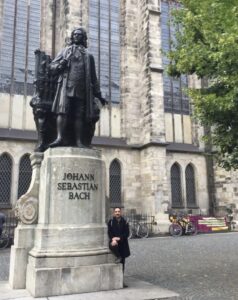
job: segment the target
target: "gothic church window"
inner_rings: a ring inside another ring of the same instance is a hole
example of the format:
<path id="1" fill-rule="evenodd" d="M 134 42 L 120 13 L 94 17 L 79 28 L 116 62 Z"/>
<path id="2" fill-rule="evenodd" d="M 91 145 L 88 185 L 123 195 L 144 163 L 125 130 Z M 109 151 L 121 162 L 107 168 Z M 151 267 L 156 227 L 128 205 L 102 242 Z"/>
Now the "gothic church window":
<path id="1" fill-rule="evenodd" d="M 183 89 L 188 86 L 188 80 L 187 76 L 183 75 L 179 78 L 173 78 L 167 75 L 165 70 L 163 75 L 164 91 L 164 102 L 165 112 L 175 113 L 180 114 L 189 114 L 190 109 L 189 108 L 189 99 L 184 93 Z M 162 49 L 165 53 L 171 50 L 171 40 L 175 40 L 176 29 L 173 25 L 171 21 L 171 10 L 175 9 L 179 9 L 178 3 L 176 1 L 172 1 L 162 0 L 161 3 L 161 25 L 162 45 Z M 164 69 L 170 63 L 168 58 L 164 54 L 163 56 L 162 62 Z"/>
<path id="2" fill-rule="evenodd" d="M 34 55 L 34 50 L 40 47 L 40 43 L 41 1 L 37 0 L 3 0 L 3 7 L 1 25 L 2 23 L 0 46 L 0 92 L 15 94 L 29 95 L 33 95 L 33 86 L 35 62 Z"/>
<path id="3" fill-rule="evenodd" d="M 181 208 L 183 207 L 182 198 L 181 179 L 181 173 L 179 164 L 175 163 L 174 163 L 171 168 L 171 185 L 172 203 L 172 208 Z"/>
<path id="4" fill-rule="evenodd" d="M 186 193 L 187 207 L 189 208 L 193 208 L 197 206 L 196 203 L 196 197 L 195 180 L 195 175 L 193 166 L 190 163 L 186 168 L 185 172 L 186 186 Z"/>
<path id="5" fill-rule="evenodd" d="M 111 205 L 112 207 L 121 206 L 121 168 L 120 164 L 117 159 L 115 159 L 111 162 L 109 172 L 109 194 Z"/>
<path id="6" fill-rule="evenodd" d="M 120 99 L 120 89 L 119 85 L 120 81 L 120 32 L 119 28 L 120 24 L 120 0 L 89 0 L 89 30 L 88 34 L 89 40 L 89 50 L 94 56 L 101 89 L 104 96 L 109 102 L 119 103 Z"/>
<path id="7" fill-rule="evenodd" d="M 10 207 L 11 203 L 11 194 L 12 174 L 12 160 L 8 153 L 3 153 L 0 157 L 0 207 L 2 208 L 7 207 L 5 208 Z"/>
<path id="8" fill-rule="evenodd" d="M 24 194 L 26 193 L 30 185 L 32 175 L 32 171 L 31 162 L 29 156 L 29 154 L 25 154 L 21 159 L 20 161 L 19 170 L 18 190 L 18 198 L 19 198 Z"/>

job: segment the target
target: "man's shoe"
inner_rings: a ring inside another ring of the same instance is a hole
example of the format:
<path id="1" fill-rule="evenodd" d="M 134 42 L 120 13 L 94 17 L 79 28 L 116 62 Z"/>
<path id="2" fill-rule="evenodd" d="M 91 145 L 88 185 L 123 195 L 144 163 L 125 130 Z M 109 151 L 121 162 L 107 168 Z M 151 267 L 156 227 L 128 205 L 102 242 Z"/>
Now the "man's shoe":
<path id="1" fill-rule="evenodd" d="M 123 284 L 123 288 L 128 288 L 128 284 L 127 286 L 124 282 Z"/>

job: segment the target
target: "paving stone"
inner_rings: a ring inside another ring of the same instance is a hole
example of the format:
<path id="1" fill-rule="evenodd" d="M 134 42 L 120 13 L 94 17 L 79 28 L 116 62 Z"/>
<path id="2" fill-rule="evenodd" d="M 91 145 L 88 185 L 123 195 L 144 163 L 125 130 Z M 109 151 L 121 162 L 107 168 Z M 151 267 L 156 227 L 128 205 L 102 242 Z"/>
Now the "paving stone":
<path id="1" fill-rule="evenodd" d="M 238 240 L 238 235 L 236 231 L 231 233 L 202 234 L 195 236 L 184 236 L 177 238 L 168 237 L 158 238 L 130 240 L 132 256 L 127 260 L 126 269 L 126 273 L 137 277 L 137 278 L 174 291 L 180 294 L 181 300 L 198 300 L 202 299 L 207 300 L 238 300 L 238 287 L 237 283 L 238 273 L 238 262 L 237 258 Z"/>

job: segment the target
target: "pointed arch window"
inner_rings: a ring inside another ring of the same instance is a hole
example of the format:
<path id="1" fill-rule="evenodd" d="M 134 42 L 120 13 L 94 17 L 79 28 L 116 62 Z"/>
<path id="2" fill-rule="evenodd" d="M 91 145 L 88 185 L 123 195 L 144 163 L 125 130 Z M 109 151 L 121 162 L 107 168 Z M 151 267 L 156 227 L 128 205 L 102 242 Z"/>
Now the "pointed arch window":
<path id="1" fill-rule="evenodd" d="M 196 203 L 196 196 L 195 179 L 195 175 L 193 166 L 190 163 L 186 168 L 185 172 L 186 186 L 186 194 L 187 206 L 188 208 L 192 208 L 197 206 Z"/>
<path id="2" fill-rule="evenodd" d="M 41 12 L 41 1 L 37 0 L 33 0 L 29 1 L 25 0 L 2 0 L 1 3 L 2 8 L 1 23 L 2 25 L 0 47 L 0 92 L 25 95 L 32 95 L 34 90 L 33 81 L 34 83 L 34 77 L 35 61 L 34 50 L 40 47 Z"/>
<path id="3" fill-rule="evenodd" d="M 181 175 L 180 168 L 179 164 L 175 163 L 174 163 L 171 168 L 171 184 L 172 202 L 172 208 L 179 208 L 183 207 L 182 198 L 181 179 Z"/>
<path id="4" fill-rule="evenodd" d="M 109 187 L 110 191 L 109 190 L 110 196 L 111 207 L 121 206 L 121 168 L 120 164 L 118 160 L 115 159 L 111 162 L 110 167 L 109 173 L 110 175 L 110 183 Z"/>
<path id="5" fill-rule="evenodd" d="M 94 56 L 101 89 L 103 94 L 108 101 L 114 103 L 120 103 L 120 0 L 89 0 L 89 28 L 88 32 L 89 44 L 89 49 Z"/>
<path id="6" fill-rule="evenodd" d="M 26 193 L 30 185 L 32 174 L 32 170 L 30 158 L 29 154 L 24 154 L 26 155 L 23 155 L 20 161 L 19 170 L 18 190 L 18 198 L 19 198 L 24 194 Z"/>
<path id="7" fill-rule="evenodd" d="M 12 175 L 12 164 L 13 166 L 12 160 L 9 154 L 5 153 L 0 156 L 0 207 L 4 208 L 5 207 L 10 207 L 11 203 L 11 193 Z"/>
<path id="8" fill-rule="evenodd" d="M 164 106 L 165 112 L 180 114 L 184 114 L 186 115 L 190 114 L 189 99 L 183 90 L 188 87 L 188 75 L 182 75 L 178 78 L 168 76 L 165 71 L 163 75 L 164 97 Z M 161 0 L 161 20 L 162 48 L 165 53 L 171 50 L 172 44 L 171 42 L 176 42 L 176 33 L 178 29 L 173 25 L 172 18 L 172 11 L 176 9 L 180 9 L 180 4 L 176 1 Z M 163 66 L 166 67 L 170 64 L 170 62 L 166 55 L 163 55 L 162 60 Z"/>

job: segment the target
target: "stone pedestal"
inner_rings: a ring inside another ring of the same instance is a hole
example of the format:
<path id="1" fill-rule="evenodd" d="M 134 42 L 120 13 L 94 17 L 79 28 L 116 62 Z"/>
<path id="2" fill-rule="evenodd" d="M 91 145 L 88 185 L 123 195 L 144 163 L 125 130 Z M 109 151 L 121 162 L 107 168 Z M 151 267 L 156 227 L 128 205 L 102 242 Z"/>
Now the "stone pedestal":
<path id="1" fill-rule="evenodd" d="M 25 289 L 26 285 L 26 273 L 28 258 L 28 252 L 32 249 L 34 242 L 35 225 L 31 225 L 19 224 L 15 230 L 14 244 L 11 248 L 10 267 L 9 278 L 9 282 L 10 286 L 14 289 Z"/>
<path id="2" fill-rule="evenodd" d="M 50 149 L 45 152 L 40 172 L 39 207 L 38 223 L 34 230 L 34 247 L 29 251 L 26 275 L 26 287 L 34 297 L 39 297 L 118 289 L 123 287 L 123 276 L 121 264 L 113 263 L 114 259 L 108 249 L 107 229 L 105 222 L 105 167 L 99 151 L 88 149 L 59 147 L 61 148 Z"/>
<path id="3" fill-rule="evenodd" d="M 39 189 L 40 181 L 40 173 L 41 165 L 43 158 L 43 153 L 35 153 L 31 155 L 31 163 L 33 171 L 32 174 L 32 178 L 30 186 L 27 192 L 18 199 L 15 209 L 15 213 L 20 221 L 20 223 L 15 230 L 14 244 L 11 248 L 10 269 L 9 280 L 10 286 L 14 289 L 24 289 L 26 286 L 26 271 L 28 259 L 28 255 L 29 251 L 33 248 L 34 244 L 35 236 L 35 230 L 38 218 Z"/>

